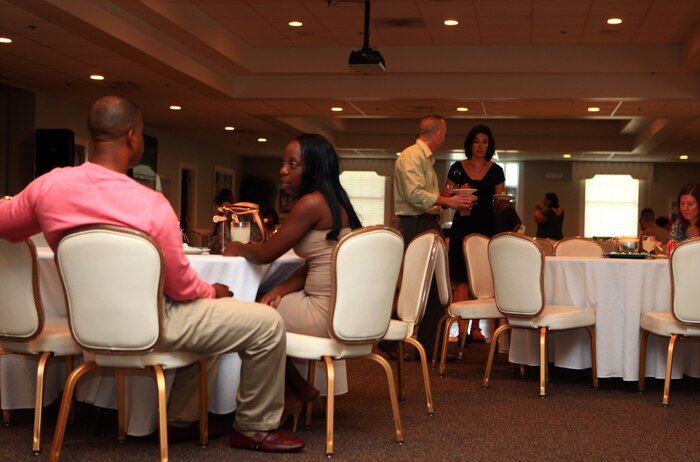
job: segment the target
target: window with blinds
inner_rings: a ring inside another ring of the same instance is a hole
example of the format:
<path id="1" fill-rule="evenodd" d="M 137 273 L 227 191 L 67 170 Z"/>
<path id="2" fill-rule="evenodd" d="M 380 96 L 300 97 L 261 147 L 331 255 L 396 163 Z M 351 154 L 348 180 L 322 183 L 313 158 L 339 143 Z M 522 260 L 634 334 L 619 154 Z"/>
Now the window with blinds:
<path id="1" fill-rule="evenodd" d="M 629 175 L 596 175 L 592 178 L 585 180 L 585 188 L 584 235 L 588 237 L 637 236 L 637 231 L 639 180 L 633 178 Z"/>
<path id="2" fill-rule="evenodd" d="M 355 210 L 363 226 L 379 224 L 384 224 L 385 216 L 385 200 L 386 182 L 387 178 L 372 171 L 344 171 L 340 176 L 340 180 L 341 184 L 346 191 Z"/>

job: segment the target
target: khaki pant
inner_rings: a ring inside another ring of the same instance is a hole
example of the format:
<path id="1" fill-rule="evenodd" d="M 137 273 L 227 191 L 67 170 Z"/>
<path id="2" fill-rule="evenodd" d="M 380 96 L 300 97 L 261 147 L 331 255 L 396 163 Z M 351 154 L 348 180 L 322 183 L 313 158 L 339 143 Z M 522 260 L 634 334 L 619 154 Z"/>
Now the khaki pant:
<path id="1" fill-rule="evenodd" d="M 238 352 L 242 361 L 240 384 L 238 391 L 235 427 L 241 431 L 266 431 L 276 429 L 279 425 L 284 403 L 284 381 L 286 350 L 286 334 L 282 319 L 276 311 L 267 305 L 241 301 L 230 298 L 216 299 L 202 299 L 190 302 L 175 302 L 168 300 L 165 304 L 165 316 L 160 345 L 165 350 L 176 350 L 190 352 L 212 357 L 209 361 L 209 385 L 213 384 L 218 368 L 218 360 L 214 356 L 230 352 Z M 173 422 L 192 422 L 198 419 L 198 378 L 197 365 L 193 364 L 177 371 L 168 406 L 168 421 Z"/>

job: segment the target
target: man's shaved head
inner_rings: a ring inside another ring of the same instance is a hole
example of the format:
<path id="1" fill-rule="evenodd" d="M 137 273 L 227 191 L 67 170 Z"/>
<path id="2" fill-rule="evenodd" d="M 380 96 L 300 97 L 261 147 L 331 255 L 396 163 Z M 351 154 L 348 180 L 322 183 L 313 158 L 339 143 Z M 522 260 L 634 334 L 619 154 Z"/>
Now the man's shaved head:
<path id="1" fill-rule="evenodd" d="M 115 140 L 127 134 L 129 131 L 134 129 L 142 119 L 140 109 L 132 102 L 127 99 L 116 96 L 105 96 L 96 101 L 90 108 L 88 119 L 88 128 L 94 141 L 98 142 Z"/>

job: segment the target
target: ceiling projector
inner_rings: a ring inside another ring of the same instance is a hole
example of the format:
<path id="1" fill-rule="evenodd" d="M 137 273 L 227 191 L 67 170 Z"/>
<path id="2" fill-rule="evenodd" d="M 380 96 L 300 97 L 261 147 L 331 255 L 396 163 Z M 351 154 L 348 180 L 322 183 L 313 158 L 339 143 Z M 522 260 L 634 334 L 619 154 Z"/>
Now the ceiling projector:
<path id="1" fill-rule="evenodd" d="M 379 51 L 373 48 L 363 47 L 362 49 L 353 51 L 351 52 L 348 60 L 350 68 L 361 73 L 380 73 L 386 71 L 384 59 Z"/>

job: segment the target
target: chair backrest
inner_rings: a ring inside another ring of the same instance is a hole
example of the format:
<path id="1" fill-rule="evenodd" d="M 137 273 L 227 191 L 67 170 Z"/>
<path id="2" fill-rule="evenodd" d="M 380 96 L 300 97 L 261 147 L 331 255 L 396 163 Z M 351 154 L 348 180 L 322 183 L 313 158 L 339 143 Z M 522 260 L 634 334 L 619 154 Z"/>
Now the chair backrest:
<path id="1" fill-rule="evenodd" d="M 540 248 L 543 252 L 545 256 L 554 256 L 554 244 L 549 239 L 545 238 L 538 238 L 533 238 L 535 242 Z"/>
<path id="2" fill-rule="evenodd" d="M 30 240 L 12 243 L 0 238 L 0 340 L 15 341 L 27 341 L 31 340 L 40 334 L 44 324 L 44 313 L 39 291 L 38 270 L 35 244 Z"/>
<path id="3" fill-rule="evenodd" d="M 488 248 L 489 238 L 479 234 L 470 234 L 463 239 L 463 248 L 464 258 L 466 263 L 470 289 L 476 299 L 486 299 L 494 297 L 494 289 L 492 276 L 488 258 Z"/>
<path id="4" fill-rule="evenodd" d="M 678 321 L 688 324 L 700 324 L 700 290 L 700 285 L 697 280 L 697 276 L 700 272 L 700 237 L 684 241 L 673 250 L 670 263 L 672 280 L 672 312 Z"/>
<path id="5" fill-rule="evenodd" d="M 554 254 L 557 256 L 585 257 L 602 257 L 604 254 L 603 247 L 596 241 L 592 239 L 577 236 L 575 237 L 566 238 L 557 242 L 554 247 Z"/>
<path id="6" fill-rule="evenodd" d="M 496 304 L 499 310 L 506 316 L 519 317 L 532 317 L 538 315 L 544 307 L 544 280 L 543 276 L 544 260 L 544 255 L 533 239 L 529 237 L 513 233 L 502 233 L 489 240 L 488 253 L 494 284 Z"/>
<path id="7" fill-rule="evenodd" d="M 423 316 L 427 302 L 430 287 L 435 268 L 438 243 L 441 239 L 436 231 L 431 230 L 420 234 L 411 241 L 405 251 L 400 290 L 397 302 L 397 313 L 400 319 L 408 322 L 419 323 Z"/>
<path id="8" fill-rule="evenodd" d="M 66 294 L 70 329 L 76 341 L 83 349 L 94 352 L 150 352 L 158 342 L 162 321 L 163 289 L 162 255 L 159 248 L 146 234 L 123 227 L 104 225 L 95 225 L 72 230 L 60 240 L 56 253 L 56 259 Z"/>
<path id="9" fill-rule="evenodd" d="M 450 275 L 449 270 L 448 245 L 444 240 L 439 241 L 436 255 L 435 276 L 436 283 L 440 302 L 443 307 L 452 304 L 452 293 Z"/>
<path id="10" fill-rule="evenodd" d="M 403 239 L 397 230 L 383 226 L 373 226 L 354 231 L 341 238 L 332 254 L 331 277 L 332 286 L 329 319 L 329 333 L 332 338 L 342 343 L 370 344 L 384 337 L 389 325 L 395 293 L 404 252 Z"/>

